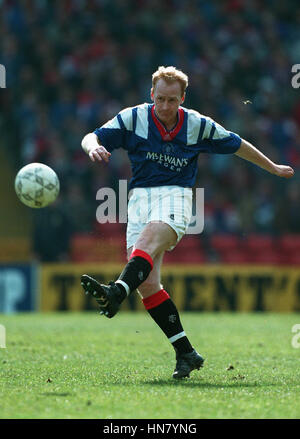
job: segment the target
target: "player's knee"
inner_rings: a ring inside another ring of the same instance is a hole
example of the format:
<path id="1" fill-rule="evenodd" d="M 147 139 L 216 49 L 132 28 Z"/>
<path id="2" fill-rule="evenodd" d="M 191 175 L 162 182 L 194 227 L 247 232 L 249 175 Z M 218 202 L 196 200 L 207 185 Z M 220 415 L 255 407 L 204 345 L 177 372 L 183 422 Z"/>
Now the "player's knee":
<path id="1" fill-rule="evenodd" d="M 149 254 L 153 257 L 175 244 L 176 240 L 175 232 L 167 230 L 164 225 L 159 227 L 157 223 L 149 223 L 145 231 L 139 238 L 134 247 L 141 249 Z"/>

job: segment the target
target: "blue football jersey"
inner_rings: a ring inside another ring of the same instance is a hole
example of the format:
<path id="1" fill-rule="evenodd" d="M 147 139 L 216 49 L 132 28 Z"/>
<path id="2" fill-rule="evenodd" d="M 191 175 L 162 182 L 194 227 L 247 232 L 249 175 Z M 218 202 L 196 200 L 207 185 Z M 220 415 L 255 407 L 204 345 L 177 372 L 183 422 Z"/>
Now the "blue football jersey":
<path id="1" fill-rule="evenodd" d="M 124 109 L 108 122 L 94 131 L 102 145 L 110 152 L 118 148 L 124 148 L 128 153 L 132 169 L 132 178 L 130 182 L 129 189 L 137 187 L 150 187 L 170 185 L 176 185 L 184 187 L 193 187 L 196 181 L 197 169 L 197 159 L 200 152 L 225 154 L 234 153 L 239 149 L 241 142 L 240 136 L 227 130 L 210 118 L 190 109 L 179 107 L 178 112 L 178 122 L 172 131 L 167 131 L 164 126 L 155 115 L 154 104 L 144 104 Z"/>

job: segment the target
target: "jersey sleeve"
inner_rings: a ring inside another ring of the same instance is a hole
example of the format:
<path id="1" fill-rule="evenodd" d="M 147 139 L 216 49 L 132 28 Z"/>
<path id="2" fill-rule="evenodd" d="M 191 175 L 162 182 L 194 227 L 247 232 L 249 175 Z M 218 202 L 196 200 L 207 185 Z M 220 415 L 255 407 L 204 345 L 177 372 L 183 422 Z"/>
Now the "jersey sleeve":
<path id="1" fill-rule="evenodd" d="M 94 132 L 97 136 L 101 144 L 110 152 L 116 149 L 121 148 L 127 149 L 127 143 L 128 135 L 132 132 L 133 122 L 132 107 L 124 110 L 119 113 L 113 118 L 99 128 L 97 128 Z"/>
<path id="2" fill-rule="evenodd" d="M 222 126 L 210 118 L 206 118 L 202 126 L 202 141 L 205 141 L 208 149 L 207 152 L 211 153 L 226 154 L 231 154 L 236 152 L 240 147 L 242 139 L 239 135 L 227 130 Z"/>

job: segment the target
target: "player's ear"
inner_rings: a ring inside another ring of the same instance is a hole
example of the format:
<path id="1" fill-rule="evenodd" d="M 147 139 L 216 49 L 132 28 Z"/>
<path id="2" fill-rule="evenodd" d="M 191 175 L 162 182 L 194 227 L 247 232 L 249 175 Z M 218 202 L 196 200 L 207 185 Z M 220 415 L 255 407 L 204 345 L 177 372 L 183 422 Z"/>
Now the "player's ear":
<path id="1" fill-rule="evenodd" d="M 154 90 L 152 86 L 150 93 L 151 99 L 153 102 L 154 100 Z"/>
<path id="2" fill-rule="evenodd" d="M 186 94 L 184 93 L 181 99 L 181 105 L 185 100 L 185 98 Z"/>

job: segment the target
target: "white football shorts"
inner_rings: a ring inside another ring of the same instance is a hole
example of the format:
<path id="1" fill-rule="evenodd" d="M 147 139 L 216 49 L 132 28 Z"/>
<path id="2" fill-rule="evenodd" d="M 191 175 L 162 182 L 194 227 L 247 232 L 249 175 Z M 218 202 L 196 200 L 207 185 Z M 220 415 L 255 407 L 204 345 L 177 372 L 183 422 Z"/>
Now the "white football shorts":
<path id="1" fill-rule="evenodd" d="M 168 249 L 169 251 L 174 248 L 184 235 L 190 223 L 192 214 L 192 201 L 193 197 L 192 188 L 186 188 L 178 186 L 159 186 L 161 187 L 141 188 L 134 188 L 131 192 L 128 204 L 128 213 L 127 234 L 126 238 L 127 242 L 127 249 L 134 245 L 145 226 L 152 221 L 161 221 L 169 225 L 177 233 L 177 243 Z"/>

